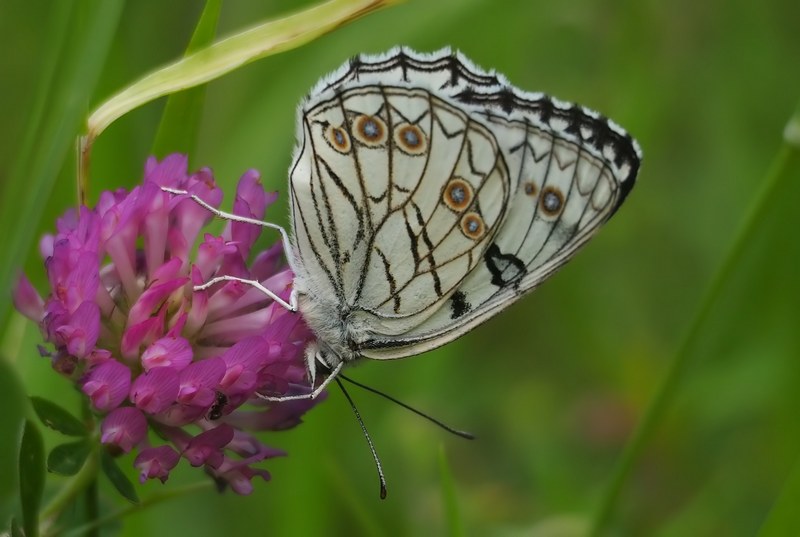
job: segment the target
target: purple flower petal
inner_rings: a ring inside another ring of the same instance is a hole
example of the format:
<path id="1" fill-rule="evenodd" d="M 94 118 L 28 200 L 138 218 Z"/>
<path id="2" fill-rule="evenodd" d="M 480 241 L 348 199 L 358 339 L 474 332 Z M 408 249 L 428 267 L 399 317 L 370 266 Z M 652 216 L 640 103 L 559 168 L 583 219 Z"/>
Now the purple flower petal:
<path id="1" fill-rule="evenodd" d="M 205 325 L 208 311 L 208 291 L 204 290 L 202 291 L 192 290 L 191 306 L 188 315 L 185 330 L 186 336 L 193 336 Z M 191 275 L 191 281 L 193 286 L 201 285 L 204 281 L 200 272 L 197 266 L 192 266 Z"/>
<path id="2" fill-rule="evenodd" d="M 221 382 L 226 370 L 226 364 L 222 358 L 216 357 L 192 363 L 182 370 L 179 377 L 179 393 L 177 399 L 180 404 L 199 406 L 206 409 L 212 405 L 216 398 L 215 389 Z"/>
<path id="3" fill-rule="evenodd" d="M 159 339 L 149 346 L 142 354 L 141 362 L 145 371 L 149 371 L 154 368 L 161 367 L 170 367 L 178 371 L 183 369 L 192 362 L 193 355 L 191 345 L 188 340 L 182 337 L 169 336 Z"/>
<path id="4" fill-rule="evenodd" d="M 167 233 L 168 239 L 167 253 L 171 259 L 177 259 L 180 263 L 180 273 L 187 273 L 190 261 L 189 254 L 192 244 L 188 242 L 182 233 L 178 230 L 174 228 L 170 228 Z"/>
<path id="5" fill-rule="evenodd" d="M 109 359 L 90 370 L 85 377 L 82 383 L 81 389 L 89 397 L 94 408 L 100 411 L 109 411 L 119 406 L 127 397 L 131 384 L 131 372 L 129 368 L 113 359 Z"/>
<path id="6" fill-rule="evenodd" d="M 194 195 L 213 207 L 219 207 L 223 196 L 222 190 L 214 182 L 213 175 L 209 169 L 204 168 L 182 182 L 178 185 L 166 185 L 186 190 L 190 195 L 172 196 L 170 203 L 170 208 L 175 228 L 182 234 L 187 244 L 193 244 L 198 236 L 200 231 L 215 215 L 189 197 Z"/>
<path id="7" fill-rule="evenodd" d="M 68 322 L 55 329 L 57 340 L 66 346 L 69 353 L 80 358 L 92 351 L 97 341 L 100 329 L 100 315 L 99 306 L 94 302 L 86 302 L 81 304 L 70 317 Z"/>
<path id="8" fill-rule="evenodd" d="M 283 270 L 283 246 L 281 242 L 277 242 L 266 250 L 257 254 L 251 265 L 250 270 L 254 279 L 262 281 Z"/>
<path id="9" fill-rule="evenodd" d="M 234 438 L 225 448 L 232 451 L 242 457 L 248 464 L 270 458 L 286 456 L 286 452 L 278 449 L 267 446 L 258 440 L 256 437 L 241 430 L 237 429 L 235 432 Z"/>
<path id="10" fill-rule="evenodd" d="M 169 367 L 157 367 L 137 377 L 130 389 L 130 398 L 133 403 L 144 412 L 151 414 L 156 414 L 167 409 L 177 399 L 179 382 L 178 372 Z"/>
<path id="11" fill-rule="evenodd" d="M 184 450 L 182 454 L 190 463 L 193 466 L 207 465 L 213 468 L 217 468 L 222 463 L 223 457 L 222 449 L 234 438 L 234 429 L 224 423 L 216 428 L 205 431 L 192 439 Z"/>
<path id="12" fill-rule="evenodd" d="M 167 156 L 159 162 L 156 158 L 152 157 L 148 158 L 145 167 L 144 182 L 152 181 L 158 185 L 176 188 L 184 188 L 187 177 L 188 158 L 186 155 L 175 153 Z"/>
<path id="13" fill-rule="evenodd" d="M 171 195 L 161 190 L 159 186 L 152 182 L 146 182 L 142 188 L 142 196 L 146 196 L 145 209 L 146 216 L 143 220 L 144 253 L 147 267 L 149 271 L 148 278 L 152 281 L 157 279 L 153 273 L 163 266 L 166 256 L 166 247 L 170 227 L 169 200 Z M 181 262 L 176 259 L 179 267 Z"/>
<path id="14" fill-rule="evenodd" d="M 231 241 L 230 245 L 234 247 L 232 251 L 225 253 L 221 264 L 218 270 L 218 274 L 222 274 L 229 275 L 241 278 L 251 279 L 246 260 L 242 255 L 239 249 L 240 245 Z M 228 282 L 221 287 L 223 291 L 230 287 L 241 287 L 241 284 L 234 282 Z M 240 296 L 245 289 L 236 291 L 236 296 Z"/>
<path id="15" fill-rule="evenodd" d="M 226 241 L 222 238 L 206 234 L 203 241 L 198 248 L 197 257 L 195 265 L 200 271 L 203 281 L 210 279 L 217 271 L 221 264 L 226 254 L 235 253 L 237 252 L 236 246 Z"/>
<path id="16" fill-rule="evenodd" d="M 134 203 L 130 202 L 126 199 L 108 210 L 102 217 L 101 230 L 101 236 L 106 251 L 113 263 L 113 267 L 128 299 L 135 300 L 140 292 L 136 268 L 137 264 L 136 246 L 140 218 Z M 138 189 L 134 189 L 130 196 L 133 197 Z"/>
<path id="17" fill-rule="evenodd" d="M 140 470 L 140 482 L 143 483 L 148 479 L 157 478 L 163 483 L 168 479 L 169 473 L 177 464 L 180 459 L 180 455 L 170 446 L 164 445 L 162 446 L 145 448 L 141 450 L 134 461 L 134 466 Z"/>
<path id="18" fill-rule="evenodd" d="M 80 305 L 95 299 L 99 282 L 99 264 L 97 258 L 97 254 L 93 252 L 85 252 L 76 259 L 73 265 L 69 268 L 69 272 L 64 279 L 63 284 L 65 290 L 63 300 L 68 310 L 73 311 Z"/>
<path id="19" fill-rule="evenodd" d="M 39 242 L 38 247 L 40 255 L 44 260 L 52 256 L 54 247 L 55 239 L 54 235 L 50 234 L 45 234 Z"/>
<path id="20" fill-rule="evenodd" d="M 269 326 L 276 311 L 285 312 L 284 307 L 271 308 L 267 306 L 273 301 L 261 291 L 249 285 L 233 282 L 217 293 L 210 299 L 208 321 L 204 332 L 210 335 L 227 334 L 229 338 L 237 341 L 249 336 L 261 334 Z M 293 277 L 291 271 L 284 271 L 262 282 L 265 287 L 284 295 L 283 298 L 288 300 Z"/>
<path id="21" fill-rule="evenodd" d="M 258 430 L 271 430 L 275 431 L 289 429 L 302 422 L 301 416 L 324 399 L 328 395 L 324 393 L 315 400 L 294 400 L 272 405 L 265 411 L 237 411 L 226 418 L 226 422 L 233 426 L 241 429 Z"/>
<path id="22" fill-rule="evenodd" d="M 153 416 L 154 420 L 161 424 L 174 427 L 180 427 L 194 423 L 204 418 L 207 412 L 207 408 L 191 405 L 186 405 L 178 403 L 171 406 L 164 411 Z"/>
<path id="23" fill-rule="evenodd" d="M 38 323 L 44 318 L 44 301 L 25 275 L 21 275 L 13 292 L 13 302 L 14 306 L 18 311 L 31 320 Z"/>
<path id="24" fill-rule="evenodd" d="M 154 311 L 164 303 L 171 294 L 185 285 L 189 278 L 181 277 L 153 285 L 143 293 L 132 307 L 129 313 L 129 318 L 130 324 L 138 323 L 150 317 Z"/>
<path id="25" fill-rule="evenodd" d="M 94 348 L 85 358 L 85 362 L 90 368 L 95 367 L 107 361 L 115 359 L 109 350 L 98 348 Z M 127 392 L 127 388 L 125 391 Z"/>
<path id="26" fill-rule="evenodd" d="M 140 322 L 124 330 L 120 347 L 123 357 L 129 359 L 137 356 L 141 347 L 154 341 L 164 333 L 164 327 L 166 311 L 163 307 L 157 316 L 147 318 Z"/>
<path id="27" fill-rule="evenodd" d="M 219 469 L 214 473 L 218 478 L 226 482 L 234 492 L 240 495 L 247 495 L 251 494 L 253 490 L 252 479 L 257 476 L 267 481 L 271 480 L 271 475 L 266 470 L 248 467 L 246 464 L 239 464 L 226 457 Z"/>
<path id="28" fill-rule="evenodd" d="M 260 180 L 260 174 L 255 170 L 250 169 L 242 175 L 237 186 L 237 192 L 233 207 L 234 214 L 260 220 L 264 218 L 265 211 L 267 204 L 267 197 Z M 223 236 L 228 237 L 238 246 L 240 255 L 244 259 L 248 258 L 252 246 L 258 238 L 262 230 L 261 226 L 236 222 L 231 222 Z"/>
<path id="29" fill-rule="evenodd" d="M 237 343 L 222 357 L 226 365 L 226 372 L 220 385 L 227 395 L 232 396 L 240 393 L 251 392 L 255 389 L 258 378 L 257 373 L 265 361 L 269 353 L 269 347 L 261 337 L 251 337 Z"/>
<path id="30" fill-rule="evenodd" d="M 101 427 L 101 442 L 105 444 L 109 444 L 117 446 L 124 452 L 128 452 L 145 438 L 147 430 L 147 421 L 144 416 L 138 409 L 131 407 L 122 407 L 114 410 L 103 420 Z"/>

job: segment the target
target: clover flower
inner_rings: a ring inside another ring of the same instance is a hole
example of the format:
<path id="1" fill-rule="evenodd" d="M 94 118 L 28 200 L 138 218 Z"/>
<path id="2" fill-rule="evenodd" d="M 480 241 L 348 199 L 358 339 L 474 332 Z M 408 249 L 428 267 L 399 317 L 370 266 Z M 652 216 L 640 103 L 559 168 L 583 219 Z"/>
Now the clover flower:
<path id="1" fill-rule="evenodd" d="M 293 276 L 281 261 L 281 245 L 250 255 L 261 228 L 250 224 L 229 222 L 220 236 L 200 233 L 214 215 L 187 196 L 167 193 L 161 187 L 184 190 L 217 208 L 223 196 L 208 168 L 188 176 L 186 156 L 176 155 L 146 161 L 143 183 L 131 190 L 103 191 L 96 206 L 69 211 L 57 221 L 57 232 L 40 242 L 50 289 L 44 300 L 23 275 L 14 293 L 16 309 L 39 324 L 44 338 L 54 349 L 40 351 L 51 359 L 53 368 L 76 383 L 100 418 L 100 441 L 115 453 L 138 451 L 134 461 L 142 482 L 154 478 L 164 481 L 182 458 L 243 495 L 252 491 L 252 477 L 270 478 L 268 473 L 252 464 L 283 453 L 262 444 L 251 432 L 258 430 L 281 430 L 295 426 L 315 401 L 267 402 L 257 394 L 303 393 L 308 383 L 302 354 L 311 334 L 298 315 L 288 311 L 255 288 L 235 281 L 220 283 L 198 291 L 200 285 L 221 274 L 256 280 L 288 300 Z M 239 179 L 233 213 L 260 220 L 277 195 L 264 193 L 257 171 L 250 170 Z"/>

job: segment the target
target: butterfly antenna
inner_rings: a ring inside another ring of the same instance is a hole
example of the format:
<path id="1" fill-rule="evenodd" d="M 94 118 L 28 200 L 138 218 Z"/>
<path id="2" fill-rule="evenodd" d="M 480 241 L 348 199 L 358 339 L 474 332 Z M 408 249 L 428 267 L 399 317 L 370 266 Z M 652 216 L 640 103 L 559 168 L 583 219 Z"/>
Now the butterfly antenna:
<path id="1" fill-rule="evenodd" d="M 380 483 L 380 498 L 385 500 L 387 493 L 386 482 L 382 467 L 381 462 L 368 431 L 354 402 L 338 377 L 336 377 L 335 380 L 341 390 L 349 403 L 360 426 L 367 442 L 375 463 Z"/>
<path id="2" fill-rule="evenodd" d="M 475 439 L 475 435 L 466 431 L 458 430 L 427 414 L 379 390 L 363 384 L 352 379 L 340 373 L 338 377 L 365 390 L 380 396 L 406 409 L 438 426 L 444 430 L 459 437 L 471 440 Z"/>

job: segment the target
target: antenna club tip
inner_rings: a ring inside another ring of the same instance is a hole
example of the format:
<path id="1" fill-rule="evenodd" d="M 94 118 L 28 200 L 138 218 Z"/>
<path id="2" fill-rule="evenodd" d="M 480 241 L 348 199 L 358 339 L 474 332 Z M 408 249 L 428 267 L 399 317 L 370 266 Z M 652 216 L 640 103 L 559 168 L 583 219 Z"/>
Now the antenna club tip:
<path id="1" fill-rule="evenodd" d="M 380 498 L 381 500 L 385 500 L 387 496 L 387 490 L 385 484 L 381 483 L 380 490 Z"/>

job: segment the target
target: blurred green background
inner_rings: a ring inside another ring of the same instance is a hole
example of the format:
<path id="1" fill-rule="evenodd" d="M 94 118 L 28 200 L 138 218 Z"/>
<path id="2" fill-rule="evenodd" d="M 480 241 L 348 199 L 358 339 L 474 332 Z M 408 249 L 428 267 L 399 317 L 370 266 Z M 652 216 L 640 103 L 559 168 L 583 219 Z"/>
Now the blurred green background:
<path id="1" fill-rule="evenodd" d="M 676 1 L 414 0 L 359 20 L 298 49 L 259 61 L 209 84 L 193 167 L 210 166 L 229 194 L 240 174 L 252 166 L 261 171 L 266 188 L 284 193 L 293 144 L 295 105 L 318 78 L 358 52 L 381 52 L 399 43 L 427 51 L 451 44 L 482 66 L 503 72 L 518 87 L 581 103 L 613 118 L 639 140 L 646 156 L 638 184 L 619 213 L 576 259 L 533 295 L 456 342 L 423 356 L 391 363 L 364 363 L 349 374 L 478 436 L 473 442 L 452 437 L 396 406 L 353 388 L 352 392 L 381 454 L 389 485 L 389 499 L 380 502 L 374 469 L 362 435 L 343 397 L 335 391 L 297 428 L 265 439 L 290 454 L 265 465 L 274 475 L 248 498 L 205 491 L 157 505 L 125 519 L 121 535 L 418 535 L 443 535 L 452 529 L 446 518 L 439 458 L 443 449 L 452 475 L 462 523 L 468 535 L 578 535 L 600 504 L 620 456 L 666 372 L 761 189 L 800 94 L 800 4 L 795 0 Z M 611 520 L 617 535 L 756 535 L 795 465 L 800 446 L 799 276 L 800 182 L 796 160 L 759 215 L 693 344 L 664 415 L 634 466 Z M 58 40 L 48 29 L 65 10 L 61 2 L 5 0 L 0 4 L 0 117 L 0 176 L 8 239 L 23 230 L 51 231 L 54 219 L 74 200 L 74 154 L 65 146 L 53 190 L 37 193 L 42 222 L 20 213 L 12 197 L 26 186 L 8 184 L 26 130 Z M 195 0 L 125 2 L 87 110 L 151 69 L 182 56 L 203 4 Z M 92 191 L 138 183 L 165 101 L 159 100 L 124 117 L 99 138 L 93 153 Z M 36 354 L 37 330 L 14 314 L 6 325 L 3 347 L 29 394 L 44 395 L 76 409 L 78 395 Z M 312 3 L 276 0 L 224 3 L 219 34 L 224 35 Z M 164 486 L 154 481 L 139 488 L 141 496 L 204 478 L 183 463 Z M 41 285 L 44 273 L 32 242 L 28 258 L 15 260 Z M 282 197 L 268 218 L 286 224 L 286 197 Z M 75 66 L 55 65 L 55 81 Z M 109 491 L 104 508 L 124 504 Z M 88 32 L 78 19 L 72 33 Z"/>

